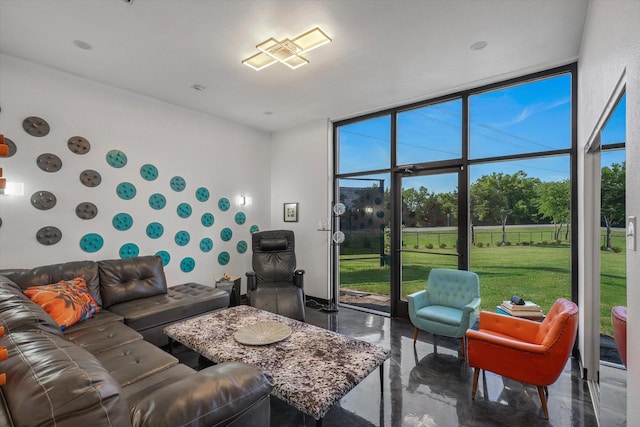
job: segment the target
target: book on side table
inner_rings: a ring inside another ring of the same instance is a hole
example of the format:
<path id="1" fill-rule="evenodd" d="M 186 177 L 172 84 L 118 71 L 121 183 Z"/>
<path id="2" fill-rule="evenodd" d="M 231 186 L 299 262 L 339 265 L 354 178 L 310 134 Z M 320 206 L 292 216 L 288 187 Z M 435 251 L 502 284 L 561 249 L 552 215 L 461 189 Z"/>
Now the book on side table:
<path id="1" fill-rule="evenodd" d="M 525 304 L 521 305 L 514 304 L 510 301 L 503 301 L 502 305 L 497 306 L 497 311 L 498 313 L 510 315 L 515 317 L 519 317 L 541 319 L 545 317 L 545 316 L 540 307 L 540 306 L 531 301 L 525 301 Z"/>

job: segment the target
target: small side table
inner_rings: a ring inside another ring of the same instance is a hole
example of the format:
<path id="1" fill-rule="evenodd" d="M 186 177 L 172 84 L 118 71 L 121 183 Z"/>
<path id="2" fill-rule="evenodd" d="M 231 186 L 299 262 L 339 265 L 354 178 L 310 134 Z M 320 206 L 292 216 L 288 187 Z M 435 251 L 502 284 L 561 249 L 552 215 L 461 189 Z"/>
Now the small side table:
<path id="1" fill-rule="evenodd" d="M 221 289 L 229 293 L 230 297 L 230 306 L 236 306 L 240 304 L 241 298 L 241 277 L 231 276 L 228 280 L 224 280 L 220 277 L 215 278 L 215 283 L 216 287 Z"/>

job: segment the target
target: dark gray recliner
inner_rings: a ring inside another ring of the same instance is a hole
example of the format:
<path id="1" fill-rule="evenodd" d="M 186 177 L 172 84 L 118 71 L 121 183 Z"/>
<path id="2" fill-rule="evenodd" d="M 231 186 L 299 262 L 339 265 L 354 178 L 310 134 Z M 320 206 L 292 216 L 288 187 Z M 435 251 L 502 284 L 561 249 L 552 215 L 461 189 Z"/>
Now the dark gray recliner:
<path id="1" fill-rule="evenodd" d="M 296 270 L 295 240 L 293 231 L 287 230 L 272 230 L 253 233 L 252 238 L 252 246 L 253 252 L 252 263 L 253 271 L 246 273 L 247 279 L 247 294 L 249 305 L 264 310 L 302 321 L 305 321 L 303 280 L 304 270 Z"/>

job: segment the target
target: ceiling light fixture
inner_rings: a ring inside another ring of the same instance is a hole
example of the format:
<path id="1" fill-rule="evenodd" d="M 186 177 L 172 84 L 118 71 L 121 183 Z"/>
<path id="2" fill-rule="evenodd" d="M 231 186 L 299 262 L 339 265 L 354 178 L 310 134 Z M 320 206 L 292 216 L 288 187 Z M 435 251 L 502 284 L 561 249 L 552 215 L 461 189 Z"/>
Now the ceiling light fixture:
<path id="1" fill-rule="evenodd" d="M 191 86 L 191 88 L 197 91 L 203 91 L 207 88 L 205 86 L 196 83 Z"/>
<path id="2" fill-rule="evenodd" d="M 310 62 L 302 55 L 333 40 L 318 27 L 316 27 L 291 39 L 286 38 L 280 41 L 270 38 L 255 46 L 260 52 L 243 60 L 242 63 L 256 70 L 261 70 L 274 63 L 279 62 L 293 69 L 300 67 Z"/>

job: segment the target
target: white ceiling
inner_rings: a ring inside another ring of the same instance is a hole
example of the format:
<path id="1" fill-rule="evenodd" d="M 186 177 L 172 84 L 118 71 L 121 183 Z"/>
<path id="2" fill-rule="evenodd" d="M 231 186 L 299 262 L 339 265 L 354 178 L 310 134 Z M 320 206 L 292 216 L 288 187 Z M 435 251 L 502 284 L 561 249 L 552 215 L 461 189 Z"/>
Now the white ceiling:
<path id="1" fill-rule="evenodd" d="M 587 0 L 205 0 L 135 0 L 130 5 L 122 0 L 0 0 L 0 51 L 100 82 L 269 132 L 295 127 L 322 118 L 339 119 L 427 98 L 572 62 L 577 59 L 588 4 Z M 333 42 L 306 55 L 311 63 L 294 71 L 277 63 L 259 72 L 241 64 L 242 59 L 256 52 L 255 45 L 268 38 L 292 37 L 318 25 L 333 38 Z M 71 44 L 74 39 L 92 44 L 93 50 L 82 50 Z M 487 40 L 488 46 L 479 52 L 469 47 L 478 40 Z M 196 83 L 205 86 L 206 90 L 199 92 L 190 87 Z"/>

